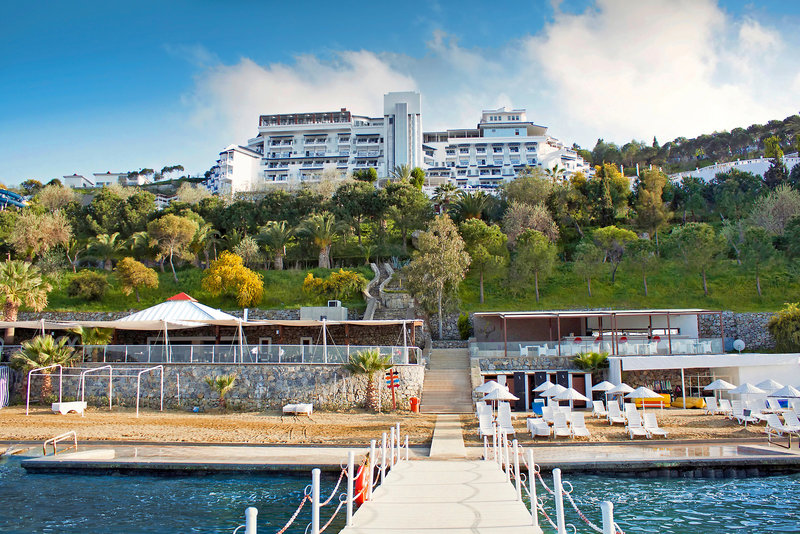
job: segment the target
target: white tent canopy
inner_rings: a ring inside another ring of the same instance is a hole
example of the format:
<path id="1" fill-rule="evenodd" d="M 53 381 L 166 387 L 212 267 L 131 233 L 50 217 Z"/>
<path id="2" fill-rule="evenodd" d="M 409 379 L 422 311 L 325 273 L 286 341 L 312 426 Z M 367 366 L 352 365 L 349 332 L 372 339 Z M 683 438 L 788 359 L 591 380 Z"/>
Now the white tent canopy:
<path id="1" fill-rule="evenodd" d="M 134 313 L 120 319 L 115 322 L 143 321 L 172 322 L 195 321 L 222 320 L 240 321 L 237 317 L 200 303 L 195 299 L 185 293 L 179 293 L 163 302 L 151 307 Z"/>

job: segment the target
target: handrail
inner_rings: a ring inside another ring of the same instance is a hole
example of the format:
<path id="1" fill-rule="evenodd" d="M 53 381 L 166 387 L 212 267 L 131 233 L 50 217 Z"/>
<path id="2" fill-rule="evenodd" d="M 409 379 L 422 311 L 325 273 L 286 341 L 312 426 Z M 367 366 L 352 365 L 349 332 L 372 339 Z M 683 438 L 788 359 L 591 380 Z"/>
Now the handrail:
<path id="1" fill-rule="evenodd" d="M 31 378 L 34 373 L 53 368 L 58 367 L 59 369 L 59 403 L 62 399 L 63 385 L 63 366 L 60 364 L 53 364 L 48 366 L 33 369 L 28 373 L 27 388 L 26 411 L 26 416 L 29 415 L 30 392 L 31 384 Z M 40 373 L 41 375 L 50 373 Z"/>
<path id="2" fill-rule="evenodd" d="M 73 437 L 74 441 L 74 445 L 65 449 L 61 451 L 68 450 L 74 447 L 76 451 L 78 447 L 77 440 L 77 436 L 75 431 L 69 431 L 65 433 L 49 439 L 43 442 L 43 454 L 46 455 L 47 453 L 47 444 L 52 442 L 53 448 L 53 455 L 57 454 L 57 443 L 71 436 Z"/>
<path id="3" fill-rule="evenodd" d="M 160 410 L 163 411 L 163 402 L 164 380 L 164 370 L 163 365 L 158 365 L 156 366 L 150 367 L 142 370 L 137 373 L 137 386 L 136 409 L 136 417 L 139 418 L 139 410 L 140 390 L 141 378 L 142 374 L 154 371 L 157 369 L 160 371 Z"/>
<path id="4" fill-rule="evenodd" d="M 109 373 L 108 398 L 109 398 L 109 409 L 112 410 L 112 391 L 113 367 L 110 365 L 105 365 L 99 367 L 86 370 L 81 372 L 79 382 L 79 386 L 81 393 L 81 401 L 85 401 L 85 376 L 90 373 L 97 372 L 104 369 L 108 369 Z"/>

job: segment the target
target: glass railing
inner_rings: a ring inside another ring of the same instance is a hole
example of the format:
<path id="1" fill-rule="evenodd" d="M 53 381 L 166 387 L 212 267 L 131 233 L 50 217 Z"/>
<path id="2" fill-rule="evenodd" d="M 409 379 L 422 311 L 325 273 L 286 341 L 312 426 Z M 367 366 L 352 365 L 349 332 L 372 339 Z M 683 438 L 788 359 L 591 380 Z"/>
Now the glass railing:
<path id="1" fill-rule="evenodd" d="M 507 352 L 504 342 L 474 342 L 470 344 L 470 353 L 472 357 L 488 358 L 499 357 L 569 357 L 588 352 L 606 352 L 613 355 L 612 339 L 576 338 L 560 342 L 530 341 L 520 341 L 508 342 Z M 621 339 L 617 341 L 617 354 L 621 356 L 695 355 L 724 353 L 721 338 L 675 338 L 671 340 L 662 338 L 656 339 Z"/>
<path id="2" fill-rule="evenodd" d="M 322 364 L 341 365 L 347 362 L 352 355 L 364 350 L 377 349 L 382 356 L 389 357 L 392 364 L 421 364 L 421 350 L 417 347 L 388 346 L 288 345 L 231 345 L 124 345 L 86 346 L 78 347 L 83 362 L 120 363 L 179 363 L 183 364 L 202 363 L 236 364 L 242 363 L 299 364 Z"/>

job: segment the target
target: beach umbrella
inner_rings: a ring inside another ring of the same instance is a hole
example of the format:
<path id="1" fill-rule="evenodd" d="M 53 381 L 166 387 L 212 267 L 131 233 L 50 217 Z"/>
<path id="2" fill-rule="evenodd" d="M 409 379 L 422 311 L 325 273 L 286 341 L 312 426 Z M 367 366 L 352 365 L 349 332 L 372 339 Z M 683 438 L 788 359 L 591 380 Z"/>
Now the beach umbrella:
<path id="1" fill-rule="evenodd" d="M 520 399 L 505 389 L 497 389 L 485 395 L 484 400 L 499 401 L 515 401 Z"/>
<path id="2" fill-rule="evenodd" d="M 554 396 L 553 399 L 559 401 L 565 400 L 568 401 L 584 401 L 588 402 L 591 400 L 573 388 L 569 388 L 564 391 Z"/>
<path id="3" fill-rule="evenodd" d="M 543 392 L 550 388 L 554 386 L 554 384 L 548 380 L 547 380 L 535 388 L 534 389 L 533 391 L 539 393 Z"/>
<path id="4" fill-rule="evenodd" d="M 717 379 L 703 388 L 704 390 L 711 391 L 725 391 L 732 390 L 736 388 L 736 386 L 726 381 L 721 379 Z"/>
<path id="5" fill-rule="evenodd" d="M 729 393 L 743 395 L 763 394 L 767 393 L 764 390 L 749 383 L 746 382 L 735 388 L 729 391 Z"/>
<path id="6" fill-rule="evenodd" d="M 787 385 L 775 391 L 768 395 L 768 397 L 787 398 L 800 398 L 800 390 L 790 385 Z"/>
<path id="7" fill-rule="evenodd" d="M 506 388 L 494 380 L 490 380 L 475 388 L 475 391 L 481 393 L 489 393 L 497 389 L 504 389 Z"/>
<path id="8" fill-rule="evenodd" d="M 632 391 L 625 395 L 625 398 L 634 399 L 662 399 L 661 395 L 650 389 L 643 386 Z M 644 403 L 642 403 L 643 412 L 645 408 Z"/>
<path id="9" fill-rule="evenodd" d="M 766 391 L 774 391 L 783 388 L 783 384 L 780 383 L 772 379 L 768 379 L 756 384 L 756 387 L 760 388 Z"/>
<path id="10" fill-rule="evenodd" d="M 630 393 L 634 391 L 634 389 L 625 383 L 621 383 L 621 384 L 605 392 L 609 395 L 624 394 Z"/>
<path id="11" fill-rule="evenodd" d="M 614 384 L 608 381 L 604 381 L 597 384 L 593 385 L 591 389 L 593 392 L 596 391 L 606 392 L 616 387 Z"/>
<path id="12" fill-rule="evenodd" d="M 544 391 L 542 395 L 546 397 L 553 397 L 561 393 L 567 389 L 559 384 L 556 384 Z"/>

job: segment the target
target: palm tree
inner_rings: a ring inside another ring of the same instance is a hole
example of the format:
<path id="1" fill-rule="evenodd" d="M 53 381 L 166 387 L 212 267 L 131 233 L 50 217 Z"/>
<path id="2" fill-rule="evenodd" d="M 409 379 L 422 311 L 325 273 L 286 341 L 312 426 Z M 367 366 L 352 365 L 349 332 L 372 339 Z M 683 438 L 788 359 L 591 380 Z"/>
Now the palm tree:
<path id="1" fill-rule="evenodd" d="M 228 232 L 222 237 L 222 241 L 225 249 L 230 251 L 243 240 L 244 236 L 236 227 Z"/>
<path id="2" fill-rule="evenodd" d="M 216 377 L 206 376 L 205 381 L 212 390 L 216 391 L 219 396 L 219 402 L 222 409 L 227 409 L 225 397 L 233 387 L 237 376 L 235 373 L 228 375 L 221 375 Z"/>
<path id="3" fill-rule="evenodd" d="M 99 361 L 99 346 L 109 345 L 113 337 L 113 329 L 105 328 L 96 328 L 80 326 L 69 330 L 71 332 L 77 335 L 81 338 L 81 345 L 93 347 L 92 350 L 93 361 Z"/>
<path id="4" fill-rule="evenodd" d="M 600 381 L 599 372 L 609 367 L 608 354 L 607 352 L 597 353 L 599 352 L 589 352 L 585 353 L 579 354 L 573 358 L 573 363 L 580 369 L 588 371 L 592 374 L 592 382 L 596 383 Z"/>
<path id="5" fill-rule="evenodd" d="M 557 164 L 552 168 L 547 168 L 545 171 L 546 175 L 552 179 L 553 183 L 561 182 L 563 180 L 565 173 L 565 168 L 561 167 Z"/>
<path id="6" fill-rule="evenodd" d="M 45 308 L 48 302 L 47 295 L 52 288 L 50 284 L 45 281 L 40 270 L 29 263 L 17 260 L 10 260 L 0 263 L 0 296 L 4 301 L 4 307 L 3 316 L 5 321 L 16 321 L 20 306 L 24 305 L 38 312 Z M 5 344 L 9 345 L 13 341 L 14 328 L 6 328 Z"/>
<path id="7" fill-rule="evenodd" d="M 116 232 L 112 234 L 101 234 L 96 236 L 88 248 L 88 252 L 96 258 L 104 261 L 105 270 L 112 271 L 112 259 L 118 256 L 120 252 L 124 249 L 124 242 L 118 240 L 120 233 Z"/>
<path id="8" fill-rule="evenodd" d="M 434 193 L 433 200 L 438 206 L 439 215 L 447 211 L 449 206 L 459 195 L 459 188 L 451 182 L 445 182 L 435 188 Z"/>
<path id="9" fill-rule="evenodd" d="M 330 268 L 331 264 L 330 252 L 331 246 L 336 237 L 344 228 L 344 224 L 336 220 L 335 215 L 326 211 L 320 214 L 315 214 L 302 221 L 296 231 L 296 235 L 310 238 L 319 250 L 318 268 Z"/>
<path id="10" fill-rule="evenodd" d="M 453 218 L 462 221 L 473 218 L 481 219 L 484 211 L 488 206 L 490 201 L 490 197 L 486 192 L 482 191 L 468 192 L 460 191 L 458 198 L 452 206 Z"/>
<path id="11" fill-rule="evenodd" d="M 283 260 L 286 254 L 286 247 L 293 238 L 293 231 L 288 225 L 286 221 L 269 221 L 266 225 L 261 227 L 256 238 L 260 243 L 266 247 L 268 253 L 272 253 L 274 266 L 274 270 L 284 270 Z"/>
<path id="12" fill-rule="evenodd" d="M 80 255 L 86 250 L 86 247 L 81 244 L 75 239 L 73 238 L 66 244 L 65 249 L 66 256 L 73 270 L 73 274 L 77 272 L 77 266 Z"/>
<path id="13" fill-rule="evenodd" d="M 377 391 L 375 377 L 376 373 L 381 373 L 392 366 L 389 356 L 381 356 L 378 349 L 367 349 L 351 355 L 349 361 L 344 367 L 348 371 L 355 375 L 366 375 L 366 407 L 374 411 L 380 411 L 380 399 Z"/>
<path id="14" fill-rule="evenodd" d="M 30 340 L 22 342 L 20 350 L 12 356 L 11 362 L 12 366 L 24 372 L 37 368 L 58 364 L 65 366 L 71 365 L 77 354 L 73 348 L 69 346 L 67 337 L 62 337 L 56 340 L 50 335 L 38 336 Z M 52 394 L 51 369 L 41 371 L 43 376 L 40 394 L 43 401 Z M 22 386 L 27 390 L 27 385 Z"/>
<path id="15" fill-rule="evenodd" d="M 391 178 L 397 181 L 410 181 L 411 177 L 411 172 L 412 168 L 407 164 L 403 164 L 394 167 L 389 173 Z"/>
<path id="16" fill-rule="evenodd" d="M 198 229 L 194 236 L 192 241 L 189 246 L 190 249 L 197 259 L 198 268 L 200 265 L 200 254 L 203 253 L 205 257 L 205 262 L 206 268 L 210 263 L 210 256 L 211 240 L 219 234 L 213 227 L 212 223 L 204 223 L 198 227 Z"/>

